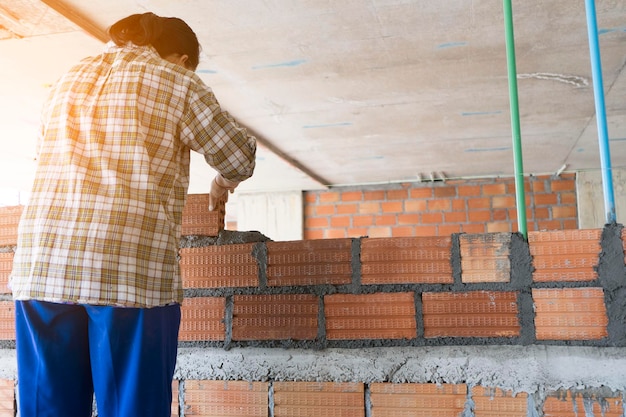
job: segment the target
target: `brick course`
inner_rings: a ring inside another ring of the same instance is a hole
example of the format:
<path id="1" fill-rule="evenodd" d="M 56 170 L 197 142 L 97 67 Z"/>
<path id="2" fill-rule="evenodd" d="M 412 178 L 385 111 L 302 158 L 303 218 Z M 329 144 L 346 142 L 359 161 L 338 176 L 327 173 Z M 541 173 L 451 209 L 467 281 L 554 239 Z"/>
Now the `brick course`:
<path id="1" fill-rule="evenodd" d="M 603 266 L 609 257 L 603 256 L 603 230 L 532 231 L 527 242 L 520 243 L 510 231 L 490 233 L 468 231 L 475 225 L 468 224 L 444 236 L 431 235 L 419 236 L 417 225 L 412 236 L 350 237 L 346 234 L 339 238 L 320 241 L 268 242 L 181 249 L 181 268 L 187 295 L 182 307 L 181 343 L 207 343 L 217 346 L 278 346 L 303 348 L 447 345 L 454 338 L 466 344 L 521 343 L 624 347 L 625 341 L 613 334 L 620 319 L 611 316 L 616 284 L 621 291 L 626 277 L 611 277 L 609 288 L 602 271 L 625 271 L 626 233 L 620 229 L 619 265 Z M 379 417 L 405 415 L 426 415 L 436 408 L 440 415 L 457 416 L 471 409 L 471 416 L 523 416 L 531 413 L 527 393 L 510 393 L 495 387 L 469 386 L 463 384 L 318 381 L 200 381 L 189 378 L 174 382 L 186 416 L 267 416 L 270 408 L 274 416 L 342 415 Z M 568 392 L 567 402 L 561 392 L 533 405 L 547 416 L 572 416 L 589 406 L 597 415 L 616 416 L 624 414 L 620 392 L 608 398 L 580 397 Z M 388 192 L 348 193 L 335 201 L 368 202 L 382 210 L 381 196 L 402 198 L 403 190 L 410 196 L 435 195 L 439 200 L 447 195 L 500 196 L 501 184 L 486 189 L 481 185 L 456 185 L 454 190 L 430 188 L 427 193 L 407 187 L 396 194 Z M 0 341 L 14 342 L 13 304 L 7 295 L 0 302 Z M 17 229 L 15 223 L 6 225 L 5 251 L 0 253 L 0 283 L 8 278 Z M 0 386 L 0 415 L 14 416 L 14 381 L 6 380 Z M 0 208 L 0 218 L 16 222 L 21 208 Z M 556 192 L 550 179 L 531 181 L 532 187 Z M 520 262 L 521 244 L 529 255 L 528 264 Z M 423 233 L 443 231 L 444 225 L 435 225 Z M 393 225 L 376 233 L 396 233 Z M 178 415 L 178 402 L 173 402 L 172 415 Z M 323 198 L 333 202 L 332 192 Z"/>
<path id="2" fill-rule="evenodd" d="M 442 236 L 449 235 L 450 231 L 471 233 L 518 232 L 514 178 L 491 178 L 493 179 L 455 180 L 443 182 L 408 183 L 383 186 L 379 189 L 357 190 L 342 189 L 305 192 L 305 224 L 304 239 L 336 238 L 341 237 Z M 527 228 L 531 231 L 551 229 L 575 229 L 577 225 L 577 211 L 575 175 L 567 173 L 557 177 L 545 175 L 525 178 L 527 217 Z M 393 217 L 395 222 L 386 217 L 386 222 L 392 222 L 386 229 L 378 228 L 379 224 L 356 222 L 357 216 L 366 214 L 375 217 L 385 214 Z M 331 200 L 335 212 L 318 213 L 308 209 L 320 205 Z M 346 218 L 340 223 L 330 223 L 335 213 L 342 213 L 352 218 L 351 225 Z M 410 227 L 405 219 L 407 215 L 413 215 Z M 429 226 L 426 230 L 419 227 L 425 225 Z M 356 202 L 357 208 L 352 207 Z"/>

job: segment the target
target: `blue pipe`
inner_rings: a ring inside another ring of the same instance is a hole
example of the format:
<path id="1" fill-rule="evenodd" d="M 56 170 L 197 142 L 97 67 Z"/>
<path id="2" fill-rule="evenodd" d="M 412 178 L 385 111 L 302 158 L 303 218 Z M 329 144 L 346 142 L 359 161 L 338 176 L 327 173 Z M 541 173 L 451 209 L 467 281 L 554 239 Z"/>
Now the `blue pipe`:
<path id="1" fill-rule="evenodd" d="M 613 186 L 609 144 L 606 113 L 605 109 L 604 92 L 598 33 L 595 0 L 585 0 L 586 8 L 588 33 L 595 101 L 597 126 L 599 139 L 601 167 L 605 208 L 606 214 L 606 222 L 610 224 L 616 223 L 616 213 Z"/>

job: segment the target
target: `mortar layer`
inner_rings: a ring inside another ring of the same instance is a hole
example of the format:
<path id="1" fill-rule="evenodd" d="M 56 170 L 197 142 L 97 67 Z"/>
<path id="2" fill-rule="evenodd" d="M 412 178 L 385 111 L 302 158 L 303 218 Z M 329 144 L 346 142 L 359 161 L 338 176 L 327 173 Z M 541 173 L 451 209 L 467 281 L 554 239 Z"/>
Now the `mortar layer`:
<path id="1" fill-rule="evenodd" d="M 533 346 L 474 346 L 398 347 L 355 349 L 297 350 L 269 348 L 234 348 L 228 351 L 217 348 L 179 348 L 178 363 L 175 377 L 181 379 L 202 379 L 262 381 L 274 380 L 283 381 L 304 381 L 424 383 L 461 383 L 495 387 L 516 392 L 540 393 L 562 389 L 573 389 L 578 390 L 602 387 L 617 391 L 626 389 L 626 348 L 611 348 L 531 345 Z"/>

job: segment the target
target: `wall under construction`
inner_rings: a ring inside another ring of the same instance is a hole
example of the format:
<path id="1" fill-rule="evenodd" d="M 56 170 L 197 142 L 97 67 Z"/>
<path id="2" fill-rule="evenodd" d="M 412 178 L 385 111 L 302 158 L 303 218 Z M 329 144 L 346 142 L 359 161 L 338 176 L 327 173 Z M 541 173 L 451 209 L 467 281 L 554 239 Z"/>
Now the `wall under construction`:
<path id="1" fill-rule="evenodd" d="M 597 229 L 530 232 L 527 240 L 515 233 L 457 234 L 433 237 L 353 238 L 274 242 L 259 233 L 220 231 L 223 213 L 206 213 L 206 195 L 191 196 L 186 207 L 180 262 L 185 288 L 178 363 L 174 384 L 178 393 L 172 416 L 401 416 L 405 415 L 472 416 L 623 416 L 626 387 L 626 302 L 625 231 L 619 224 Z M 15 378 L 14 337 L 11 296 L 7 292 L 0 304 L 0 378 L 4 380 L 0 404 L 12 416 Z M 0 277 L 6 279 L 10 270 L 20 207 L 0 208 Z"/>

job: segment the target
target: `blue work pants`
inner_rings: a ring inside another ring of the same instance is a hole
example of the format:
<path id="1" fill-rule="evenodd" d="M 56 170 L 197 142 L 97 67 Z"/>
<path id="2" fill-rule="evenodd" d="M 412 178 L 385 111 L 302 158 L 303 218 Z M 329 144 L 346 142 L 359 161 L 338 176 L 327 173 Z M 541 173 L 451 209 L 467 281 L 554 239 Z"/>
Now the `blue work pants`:
<path id="1" fill-rule="evenodd" d="M 39 301 L 15 301 L 18 380 L 18 407 L 20 417 L 88 417 L 92 415 L 92 405 L 94 392 L 99 417 L 171 417 L 172 382 L 176 361 L 181 312 L 179 304 L 150 308 L 130 308 L 52 303 Z"/>

